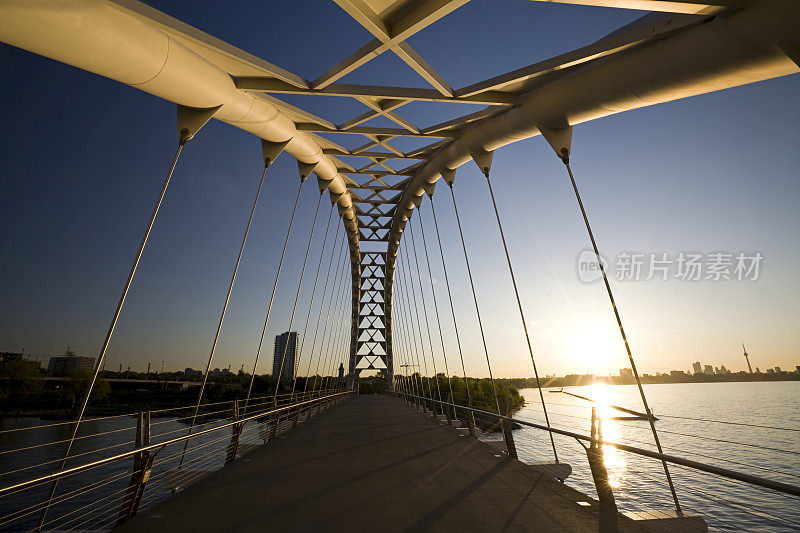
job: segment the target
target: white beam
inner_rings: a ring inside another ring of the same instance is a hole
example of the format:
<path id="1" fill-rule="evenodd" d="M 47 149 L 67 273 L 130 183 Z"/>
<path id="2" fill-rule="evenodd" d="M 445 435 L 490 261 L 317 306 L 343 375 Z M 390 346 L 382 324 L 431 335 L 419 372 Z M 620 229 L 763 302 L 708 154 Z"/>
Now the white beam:
<path id="1" fill-rule="evenodd" d="M 601 7 L 605 7 L 662 12 L 693 14 L 712 14 L 728 8 L 744 8 L 751 4 L 752 0 L 531 0 L 533 1 L 574 4 Z"/>
<path id="2" fill-rule="evenodd" d="M 344 10 L 361 25 L 376 37 L 384 41 L 388 40 L 390 36 L 389 30 L 385 23 L 375 11 L 362 0 L 335 0 L 333 1 Z"/>
<path id="3" fill-rule="evenodd" d="M 391 136 L 421 137 L 440 138 L 456 138 L 457 134 L 453 132 L 444 132 L 427 134 L 423 133 L 413 133 L 404 129 L 396 128 L 368 127 L 354 127 L 347 130 L 332 129 L 313 123 L 297 123 L 297 130 L 325 133 L 341 133 L 345 134 L 374 135 L 378 136 L 382 135 Z M 378 144 L 382 141 L 376 141 Z"/>
<path id="4" fill-rule="evenodd" d="M 475 95 L 465 96 L 445 96 L 435 89 L 422 88 L 392 87 L 367 85 L 332 84 L 322 89 L 300 88 L 270 77 L 241 77 L 236 80 L 237 88 L 248 91 L 262 91 L 270 93 L 305 94 L 351 97 L 363 96 L 401 100 L 443 102 L 473 104 L 500 105 L 515 105 L 518 99 L 517 95 L 493 91 L 485 91 Z"/>
<path id="5" fill-rule="evenodd" d="M 480 82 L 454 91 L 457 97 L 472 97 L 486 91 L 509 89 L 511 85 L 527 81 L 540 76 L 572 67 L 622 51 L 649 40 L 668 36 L 706 22 L 709 17 L 692 15 L 672 15 L 648 14 L 619 29 L 591 44 L 577 49 Z"/>
<path id="6" fill-rule="evenodd" d="M 392 48 L 393 52 L 439 92 L 446 96 L 453 96 L 453 90 L 447 83 L 411 46 L 403 42 Z"/>

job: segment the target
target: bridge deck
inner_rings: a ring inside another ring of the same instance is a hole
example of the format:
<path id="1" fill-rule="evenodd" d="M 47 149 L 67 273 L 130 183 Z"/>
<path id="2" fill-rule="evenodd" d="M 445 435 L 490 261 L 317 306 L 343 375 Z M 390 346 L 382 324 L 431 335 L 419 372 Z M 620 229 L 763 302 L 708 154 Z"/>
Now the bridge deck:
<path id="1" fill-rule="evenodd" d="M 245 461 L 239 460 L 200 481 L 121 526 L 122 532 L 221 530 L 235 531 L 250 530 L 415 530 L 426 529 L 471 531 L 475 530 L 598 531 L 597 504 L 584 495 L 545 476 L 518 461 L 495 457 L 496 449 L 450 429 L 387 396 L 357 396 L 250 453 Z M 639 530 L 632 522 L 620 516 L 621 531 Z M 577 501 L 592 502 L 590 507 L 580 506 Z"/>

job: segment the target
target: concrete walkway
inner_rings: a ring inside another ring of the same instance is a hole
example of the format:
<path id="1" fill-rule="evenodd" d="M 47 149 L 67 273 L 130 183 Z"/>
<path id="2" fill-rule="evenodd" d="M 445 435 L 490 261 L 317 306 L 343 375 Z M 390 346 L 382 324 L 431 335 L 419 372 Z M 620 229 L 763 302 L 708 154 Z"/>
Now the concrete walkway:
<path id="1" fill-rule="evenodd" d="M 208 476 L 169 499 L 144 512 L 118 529 L 124 532 L 179 531 L 412 531 L 425 530 L 458 531 L 598 531 L 597 502 L 517 461 L 499 457 L 496 449 L 449 428 L 388 396 L 356 396 L 250 453 L 245 460 L 239 460 Z M 631 521 L 620 516 L 620 531 L 639 531 Z M 592 503 L 589 507 L 578 505 L 578 501 Z"/>

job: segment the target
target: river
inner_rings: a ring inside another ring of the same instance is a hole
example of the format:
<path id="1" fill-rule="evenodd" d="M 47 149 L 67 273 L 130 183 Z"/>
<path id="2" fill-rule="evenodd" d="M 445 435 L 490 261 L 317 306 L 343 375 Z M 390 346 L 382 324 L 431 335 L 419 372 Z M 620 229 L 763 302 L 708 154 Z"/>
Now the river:
<path id="1" fill-rule="evenodd" d="M 644 386 L 646 397 L 658 420 L 655 424 L 665 453 L 795 485 L 800 485 L 800 382 L 657 384 Z M 683 511 L 705 517 L 712 531 L 800 531 L 800 501 L 795 498 L 674 465 L 669 465 Z M 620 511 L 665 510 L 675 509 L 661 462 L 604 447 L 604 460 Z M 590 432 L 591 403 L 546 389 L 545 397 L 552 426 L 585 434 Z M 628 414 L 601 405 L 597 411 L 603 419 L 603 439 L 655 450 L 650 426 L 646 420 L 618 421 L 609 418 Z M 572 438 L 555 436 L 555 442 L 559 460 L 572 464 L 573 472 L 566 483 L 585 493 L 596 496 L 584 449 Z M 611 404 L 640 411 L 644 411 L 637 387 L 598 384 L 584 387 L 567 387 L 563 390 L 591 398 L 605 405 Z M 549 437 L 545 431 L 525 427 L 513 432 L 520 459 L 533 462 L 554 460 Z M 515 415 L 522 419 L 545 424 L 537 389 L 523 389 L 526 406 Z"/>

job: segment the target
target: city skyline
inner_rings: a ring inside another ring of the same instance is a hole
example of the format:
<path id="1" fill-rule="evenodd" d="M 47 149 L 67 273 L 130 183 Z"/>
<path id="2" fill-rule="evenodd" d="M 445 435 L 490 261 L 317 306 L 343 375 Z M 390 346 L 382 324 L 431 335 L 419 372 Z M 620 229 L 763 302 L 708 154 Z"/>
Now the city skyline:
<path id="1" fill-rule="evenodd" d="M 725 369 L 732 373 L 757 373 L 766 374 L 768 370 L 774 370 L 779 367 L 783 372 L 795 372 L 800 361 L 786 365 L 774 364 L 770 362 L 751 365 L 755 370 L 748 372 L 748 368 L 738 368 L 733 365 L 729 367 L 726 363 L 714 362 L 706 364 L 701 357 L 700 361 L 690 361 L 686 367 L 651 369 L 643 371 L 639 368 L 639 375 L 648 374 L 652 375 L 667 374 L 673 371 L 683 371 L 689 374 L 697 373 L 692 366 L 696 363 L 701 363 L 701 373 L 706 373 L 705 368 L 710 367 L 714 370 Z M 107 370 L 112 371 L 120 365 L 133 372 L 144 373 L 150 364 L 156 365 L 158 361 L 152 360 L 144 360 L 140 362 L 140 366 L 131 365 L 121 360 L 112 365 L 111 363 L 114 359 L 113 354 L 108 354 L 106 362 Z M 49 359 L 64 357 L 66 353 L 54 354 L 42 354 L 22 353 L 25 359 L 38 362 L 43 369 L 47 369 Z M 284 336 L 286 332 L 276 336 L 272 362 L 272 370 L 264 373 L 275 376 L 276 370 L 276 365 L 280 363 L 279 358 L 283 347 L 278 345 L 278 337 Z M 565 376 L 571 374 L 581 374 L 581 372 L 569 372 L 562 374 L 556 374 L 545 369 L 540 369 L 541 376 Z M 622 375 L 622 371 L 632 369 L 623 367 L 614 371 L 610 371 L 606 374 L 595 374 L 600 377 Z M 179 373 L 184 370 L 167 365 L 163 368 L 165 373 Z M 532 377 L 532 375 L 495 375 L 499 378 L 511 378 Z M 238 367 L 243 369 L 248 374 L 247 361 L 242 360 Z M 73 355 L 92 358 L 92 354 L 77 354 L 68 349 L 67 351 Z M 295 343 L 300 344 L 302 339 L 296 332 L 292 332 L 296 336 Z M 0 351 L 0 355 L 21 353 L 13 351 Z M 286 363 L 291 364 L 291 358 L 287 350 Z M 153 366 L 152 374 L 157 374 L 159 367 Z M 459 374 L 451 371 L 451 377 L 458 377 Z M 236 367 L 236 363 L 230 363 L 227 368 Z M 288 369 L 284 369 L 284 374 L 288 373 Z M 212 370 L 219 371 L 219 367 Z"/>

